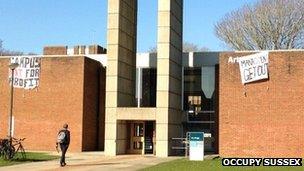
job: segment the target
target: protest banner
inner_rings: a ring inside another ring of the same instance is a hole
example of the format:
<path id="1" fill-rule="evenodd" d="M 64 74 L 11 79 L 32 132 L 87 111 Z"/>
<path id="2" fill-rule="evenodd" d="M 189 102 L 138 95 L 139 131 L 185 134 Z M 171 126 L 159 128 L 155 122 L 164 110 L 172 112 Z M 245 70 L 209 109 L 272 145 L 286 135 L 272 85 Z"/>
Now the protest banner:
<path id="1" fill-rule="evenodd" d="M 266 79 L 268 78 L 268 61 L 269 63 L 268 56 L 268 52 L 261 52 L 251 55 L 236 58 L 238 59 L 239 67 L 241 75 L 241 79 L 242 83 L 243 84 L 259 80 Z"/>
<path id="2" fill-rule="evenodd" d="M 40 69 L 41 63 L 41 57 L 37 56 L 17 56 L 15 57 L 11 57 L 10 62 L 11 63 L 18 63 L 19 65 L 14 71 L 14 75 L 13 86 L 16 88 L 32 89 L 38 86 L 39 84 Z M 12 81 L 11 74 L 11 70 L 9 73 L 9 80 Z"/>

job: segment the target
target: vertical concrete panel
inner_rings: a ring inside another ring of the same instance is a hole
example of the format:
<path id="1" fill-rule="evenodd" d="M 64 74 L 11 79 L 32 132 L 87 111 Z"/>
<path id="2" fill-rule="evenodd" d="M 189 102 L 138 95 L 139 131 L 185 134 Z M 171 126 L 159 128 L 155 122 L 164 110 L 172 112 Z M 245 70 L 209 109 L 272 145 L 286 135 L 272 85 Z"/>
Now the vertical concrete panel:
<path id="1" fill-rule="evenodd" d="M 172 137 L 178 137 L 181 132 L 181 99 L 175 97 L 181 94 L 181 87 L 175 86 L 175 84 L 182 84 L 181 79 L 181 75 L 176 75 L 177 73 L 181 74 L 182 69 L 181 65 L 182 51 L 182 22 L 183 0 L 158 0 L 158 45 L 157 78 L 157 103 L 156 126 L 156 155 L 160 157 L 166 157 L 172 154 L 170 142 Z M 174 115 L 174 118 L 169 116 Z"/>
<path id="2" fill-rule="evenodd" d="M 127 141 L 127 125 L 126 121 L 117 121 L 117 141 L 116 139 L 117 145 L 117 154 L 124 154 L 126 153 Z"/>
<path id="3" fill-rule="evenodd" d="M 119 107 L 131 107 L 136 105 L 135 100 L 135 81 L 136 73 L 135 75 L 136 65 L 136 39 L 137 17 L 137 0 L 108 0 L 108 34 L 107 32 L 108 40 L 108 59 L 110 59 L 107 68 L 106 97 L 106 101 L 105 132 L 105 154 L 111 156 L 125 152 L 124 146 L 125 142 L 123 139 L 119 140 L 118 136 L 122 135 L 121 130 L 116 128 L 121 124 L 117 125 L 116 110 L 110 110 Z M 127 86 L 120 86 L 122 85 L 129 85 Z M 110 99 L 111 103 L 108 103 Z M 107 133 L 109 131 L 111 135 Z"/>

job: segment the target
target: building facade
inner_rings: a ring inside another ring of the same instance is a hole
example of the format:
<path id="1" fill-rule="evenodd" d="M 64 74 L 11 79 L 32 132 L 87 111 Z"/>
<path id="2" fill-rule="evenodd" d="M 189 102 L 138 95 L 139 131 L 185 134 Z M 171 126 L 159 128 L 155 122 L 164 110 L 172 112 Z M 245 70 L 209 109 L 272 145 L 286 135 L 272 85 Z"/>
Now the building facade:
<path id="1" fill-rule="evenodd" d="M 71 136 L 71 144 L 70 149 L 73 151 L 82 151 L 103 150 L 104 146 L 104 102 L 105 80 L 105 68 L 98 62 L 82 55 L 67 56 L 65 55 L 54 55 L 50 56 L 43 56 L 41 60 L 41 69 L 38 87 L 32 90 L 14 89 L 13 122 L 13 136 L 26 139 L 23 144 L 26 149 L 35 150 L 53 150 L 55 146 L 57 132 L 62 128 L 62 124 L 67 123 L 72 131 Z M 0 137 L 5 138 L 8 134 L 9 122 L 9 102 L 10 88 L 8 80 L 9 72 L 8 66 L 10 62 L 9 57 L 0 57 L 0 112 L 1 116 L 0 123 Z"/>
<path id="2" fill-rule="evenodd" d="M 156 98 L 155 106 L 141 109 L 136 108 L 135 88 L 136 77 L 135 73 L 136 69 L 136 45 L 137 15 L 137 0 L 128 1 L 126 0 L 108 0 L 108 44 L 107 48 L 108 52 L 108 59 L 106 89 L 105 143 L 105 154 L 109 155 L 124 154 L 129 152 L 140 153 L 144 153 L 142 150 L 145 144 L 138 140 L 141 139 L 136 133 L 130 143 L 128 137 L 132 135 L 127 131 L 129 127 L 140 132 L 144 132 L 145 130 L 149 130 L 150 138 L 155 140 L 156 156 L 167 156 L 172 153 L 171 149 L 170 138 L 180 136 L 181 128 L 181 119 L 182 113 L 181 106 L 182 98 L 181 100 L 182 46 L 183 0 L 158 0 L 158 16 L 157 71 L 157 82 L 162 82 L 165 84 L 155 84 L 156 90 L 156 96 L 162 98 Z"/>
<path id="3" fill-rule="evenodd" d="M 116 133 L 106 129 L 107 123 L 106 119 L 105 104 L 110 103 L 105 95 L 106 73 L 110 65 L 107 61 L 107 55 L 42 55 L 41 75 L 39 87 L 33 90 L 15 89 L 14 98 L 14 137 L 26 137 L 25 148 L 33 150 L 52 150 L 57 132 L 64 122 L 69 123 L 72 132 L 71 151 L 78 151 L 107 150 L 107 148 L 117 148 L 114 155 L 123 154 L 152 154 L 157 155 L 158 149 L 168 148 L 168 155 L 177 155 L 185 152 L 173 149 L 176 145 L 173 138 L 187 137 L 187 132 L 194 131 L 200 131 L 205 132 L 205 152 L 217 153 L 222 156 L 283 157 L 292 157 L 303 156 L 304 138 L 302 134 L 304 127 L 303 91 L 304 82 L 301 78 L 304 73 L 304 51 L 269 51 L 268 79 L 242 85 L 238 63 L 230 63 L 228 58 L 244 56 L 257 52 L 197 52 L 183 53 L 181 83 L 175 86 L 181 87 L 180 104 L 180 114 L 171 118 L 180 121 L 175 135 L 169 138 L 165 146 L 157 145 L 157 135 L 167 133 L 164 129 L 157 130 L 157 115 L 163 115 L 157 112 L 157 99 L 164 100 L 165 98 L 157 93 L 159 86 L 169 85 L 165 81 L 158 81 L 158 71 L 157 54 L 150 53 L 137 54 L 134 87 L 134 105 L 129 107 L 117 107 L 110 110 L 115 110 L 117 120 L 115 130 L 118 137 L 124 144 L 118 148 L 119 143 L 113 143 L 111 147 L 106 147 L 106 135 Z M 8 123 L 9 85 L 7 81 L 9 57 L 0 58 L 1 69 L 0 80 L 1 103 L 0 107 L 1 115 L 1 138 L 7 135 Z M 122 88 L 127 85 L 116 84 Z"/>

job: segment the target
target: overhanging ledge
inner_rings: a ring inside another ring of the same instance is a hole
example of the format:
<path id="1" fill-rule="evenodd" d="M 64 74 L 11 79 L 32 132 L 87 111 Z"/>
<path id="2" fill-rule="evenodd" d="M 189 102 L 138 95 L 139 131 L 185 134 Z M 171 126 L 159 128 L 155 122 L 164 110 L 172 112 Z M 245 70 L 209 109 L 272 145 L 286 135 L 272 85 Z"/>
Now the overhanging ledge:
<path id="1" fill-rule="evenodd" d="M 117 115 L 117 120 L 156 120 L 156 108 L 140 108 L 124 107 L 120 107 L 119 109 L 118 107 L 116 111 Z"/>

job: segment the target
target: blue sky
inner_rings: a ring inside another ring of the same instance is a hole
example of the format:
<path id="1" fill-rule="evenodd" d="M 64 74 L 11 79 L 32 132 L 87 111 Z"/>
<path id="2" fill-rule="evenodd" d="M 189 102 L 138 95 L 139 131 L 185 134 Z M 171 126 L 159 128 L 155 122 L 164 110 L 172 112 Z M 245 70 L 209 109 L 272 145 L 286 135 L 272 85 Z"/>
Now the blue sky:
<path id="1" fill-rule="evenodd" d="M 107 8 L 107 0 L 0 0 L 0 39 L 3 39 L 4 48 L 14 50 L 26 52 L 42 53 L 43 46 L 50 45 L 82 45 L 97 44 L 106 47 Z M 242 6 L 246 3 L 251 3 L 256 0 L 184 0 L 184 41 L 190 42 L 198 45 L 206 47 L 213 51 L 226 50 L 222 42 L 215 37 L 214 33 L 214 24 L 219 20 L 227 13 Z M 156 45 L 157 37 L 156 33 L 157 25 L 157 0 L 138 0 L 139 5 L 138 14 L 138 52 L 144 52 Z"/>

